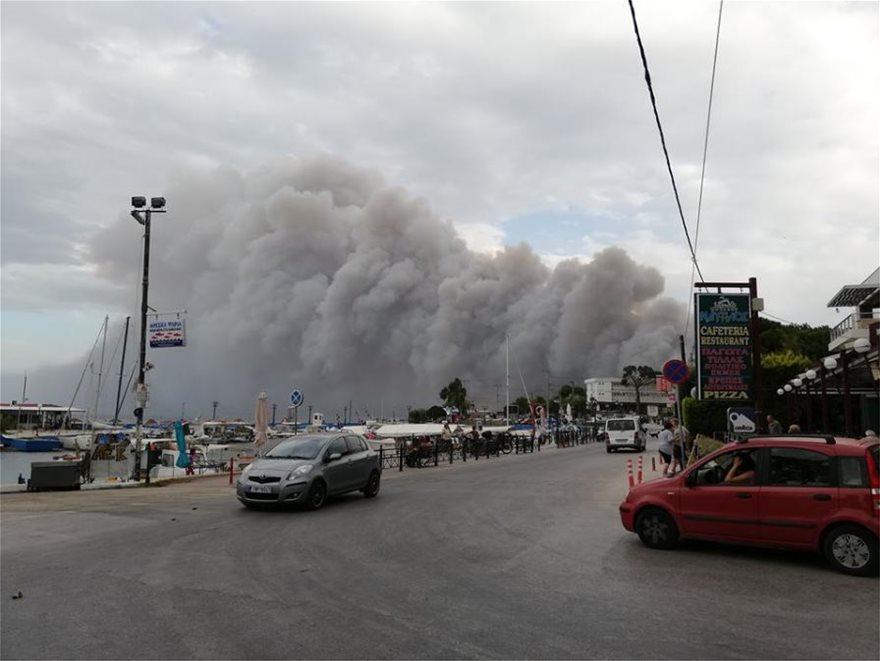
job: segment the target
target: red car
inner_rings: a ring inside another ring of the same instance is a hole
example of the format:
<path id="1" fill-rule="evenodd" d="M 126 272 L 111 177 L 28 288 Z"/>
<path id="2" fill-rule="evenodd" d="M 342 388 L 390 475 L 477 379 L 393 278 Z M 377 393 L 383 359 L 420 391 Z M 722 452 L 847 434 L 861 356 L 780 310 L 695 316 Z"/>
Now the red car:
<path id="1" fill-rule="evenodd" d="M 638 534 L 642 542 L 651 548 L 670 549 L 682 538 L 701 539 L 736 544 L 820 551 L 836 569 L 849 574 L 870 575 L 878 572 L 878 537 L 880 533 L 880 441 L 875 437 L 858 440 L 825 436 L 757 436 L 721 447 L 674 477 L 649 481 L 632 487 L 619 508 L 623 527 Z"/>

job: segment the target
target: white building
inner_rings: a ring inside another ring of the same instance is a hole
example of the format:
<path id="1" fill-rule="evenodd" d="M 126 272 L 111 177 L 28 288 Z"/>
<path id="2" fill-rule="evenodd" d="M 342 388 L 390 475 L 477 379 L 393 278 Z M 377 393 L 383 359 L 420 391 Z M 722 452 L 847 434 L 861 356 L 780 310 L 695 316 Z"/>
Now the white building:
<path id="1" fill-rule="evenodd" d="M 594 399 L 601 405 L 636 405 L 636 392 L 634 387 L 621 384 L 621 377 L 586 378 L 584 385 L 588 402 Z M 651 383 L 641 387 L 640 392 L 640 401 L 643 406 L 647 405 L 670 406 L 669 393 L 658 391 L 655 384 Z"/>

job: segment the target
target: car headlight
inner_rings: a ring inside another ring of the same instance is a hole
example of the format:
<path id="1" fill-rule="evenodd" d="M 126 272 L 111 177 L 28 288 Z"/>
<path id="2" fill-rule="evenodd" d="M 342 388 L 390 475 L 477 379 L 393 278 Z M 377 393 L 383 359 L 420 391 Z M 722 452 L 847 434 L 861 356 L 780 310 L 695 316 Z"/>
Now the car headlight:
<path id="1" fill-rule="evenodd" d="M 241 473 L 241 475 L 245 475 L 246 474 L 250 471 L 253 466 L 252 464 L 249 464 L 245 466 Z"/>
<path id="2" fill-rule="evenodd" d="M 313 466 L 309 464 L 301 466 L 290 472 L 286 479 L 288 481 L 292 481 L 307 474 L 312 470 Z"/>

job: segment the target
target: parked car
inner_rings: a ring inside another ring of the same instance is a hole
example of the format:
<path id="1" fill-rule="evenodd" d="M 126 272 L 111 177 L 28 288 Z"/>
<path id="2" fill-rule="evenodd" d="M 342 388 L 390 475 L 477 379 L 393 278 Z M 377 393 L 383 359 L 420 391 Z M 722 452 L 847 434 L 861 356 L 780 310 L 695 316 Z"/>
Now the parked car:
<path id="1" fill-rule="evenodd" d="M 308 434 L 281 441 L 260 458 L 253 461 L 244 469 L 237 482 L 237 497 L 246 507 L 257 507 L 272 504 L 302 504 L 313 510 L 320 508 L 329 496 L 360 490 L 368 498 L 374 497 L 379 493 L 381 473 L 379 454 L 370 448 L 362 436 L 348 432 L 331 434 Z"/>
<path id="2" fill-rule="evenodd" d="M 626 417 L 609 418 L 605 421 L 604 432 L 604 439 L 607 453 L 623 448 L 632 448 L 639 452 L 645 451 L 647 436 L 645 429 L 639 417 L 630 416 Z"/>
<path id="3" fill-rule="evenodd" d="M 619 508 L 623 528 L 637 533 L 644 544 L 652 548 L 667 549 L 674 547 L 680 538 L 689 538 L 748 545 L 820 551 L 836 569 L 847 574 L 868 575 L 878 572 L 878 538 L 880 530 L 880 444 L 876 438 L 859 440 L 845 438 L 798 436 L 754 436 L 719 448 L 672 478 L 654 480 L 632 487 Z M 737 475 L 733 462 L 749 469 Z"/>

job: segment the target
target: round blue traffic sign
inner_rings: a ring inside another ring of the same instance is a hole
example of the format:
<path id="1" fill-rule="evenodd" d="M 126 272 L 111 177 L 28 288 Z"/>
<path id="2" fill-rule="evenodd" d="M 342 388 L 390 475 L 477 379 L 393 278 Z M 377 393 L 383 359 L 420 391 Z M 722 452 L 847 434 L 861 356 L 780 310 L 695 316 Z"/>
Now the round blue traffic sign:
<path id="1" fill-rule="evenodd" d="M 290 394 L 290 402 L 293 407 L 299 407 L 303 402 L 304 398 L 302 392 L 298 390 L 293 390 Z"/>
<path id="2" fill-rule="evenodd" d="M 687 379 L 689 374 L 689 370 L 687 365 L 683 360 L 673 359 L 666 362 L 663 367 L 662 371 L 665 378 L 672 383 L 677 384 L 681 383 Z"/>

